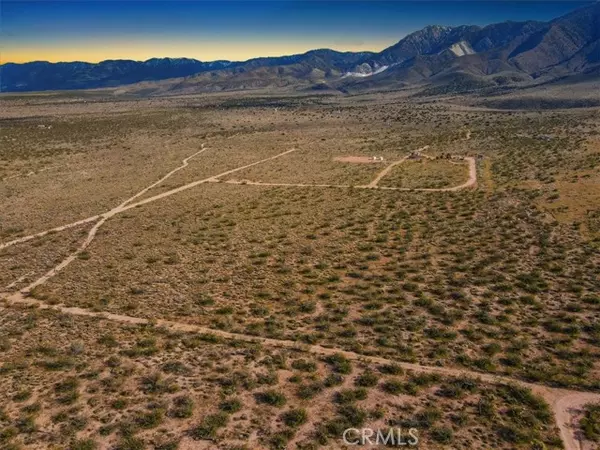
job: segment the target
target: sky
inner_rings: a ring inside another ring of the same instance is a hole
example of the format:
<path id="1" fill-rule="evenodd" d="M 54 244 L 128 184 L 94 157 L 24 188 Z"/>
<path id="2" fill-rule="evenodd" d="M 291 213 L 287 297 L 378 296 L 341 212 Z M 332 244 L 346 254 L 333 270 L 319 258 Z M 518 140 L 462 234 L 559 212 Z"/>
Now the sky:
<path id="1" fill-rule="evenodd" d="M 207 61 L 222 59 L 243 60 L 260 56 L 275 56 L 300 53 L 317 48 L 330 48 L 341 51 L 379 51 L 393 44 L 406 35 L 427 25 L 483 25 L 510 20 L 549 20 L 591 2 L 569 1 L 394 1 L 295 1 L 291 0 L 251 1 L 218 1 L 74 0 L 52 1 L 0 0 L 0 62 L 58 61 L 81 61 L 96 62 L 107 59 L 125 59 L 144 60 L 154 57 L 187 57 Z"/>

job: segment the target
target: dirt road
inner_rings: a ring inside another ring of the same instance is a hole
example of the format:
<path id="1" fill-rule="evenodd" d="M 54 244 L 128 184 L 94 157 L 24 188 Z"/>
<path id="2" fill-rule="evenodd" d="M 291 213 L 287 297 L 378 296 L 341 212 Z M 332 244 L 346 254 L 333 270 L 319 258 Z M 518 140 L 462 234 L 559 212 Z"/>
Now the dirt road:
<path id="1" fill-rule="evenodd" d="M 109 219 L 116 215 L 128 210 L 144 204 L 150 203 L 207 182 L 211 181 L 216 177 L 225 176 L 261 163 L 272 160 L 298 150 L 294 148 L 268 158 L 229 170 L 215 176 L 196 181 L 145 199 L 135 203 L 130 203 L 145 193 L 152 188 L 163 182 L 175 173 L 188 165 L 188 161 L 192 158 L 206 150 L 203 144 L 202 149 L 182 161 L 182 165 L 173 170 L 156 182 L 145 188 L 126 200 L 116 207 L 106 213 L 76 222 L 76 224 L 80 224 L 98 220 L 94 226 L 90 229 L 86 238 L 78 248 L 56 266 L 26 287 L 20 291 L 26 293 L 49 280 L 74 261 L 93 241 L 100 227 Z M 3 248 L 46 234 L 52 230 L 21 238 L 17 240 L 4 244 Z M 76 225 L 68 224 L 58 229 L 66 229 Z"/>
<path id="2" fill-rule="evenodd" d="M 397 161 L 390 164 L 381 171 L 366 187 L 368 188 L 372 188 L 377 187 L 378 184 L 380 180 L 384 177 L 396 166 L 404 162 L 408 157 L 408 155 Z M 425 146 L 418 150 L 422 150 L 428 148 L 428 146 Z"/>
<path id="3" fill-rule="evenodd" d="M 12 240 L 5 243 L 0 243 L 0 250 L 21 243 L 52 233 L 66 230 L 77 226 L 96 221 L 102 218 L 108 218 L 125 211 L 175 194 L 207 182 L 224 182 L 230 184 L 283 187 L 320 187 L 370 189 L 376 189 L 396 191 L 414 191 L 433 192 L 456 191 L 475 185 L 477 181 L 477 176 L 475 159 L 470 157 L 465 158 L 469 163 L 469 179 L 461 185 L 448 188 L 402 188 L 378 186 L 379 181 L 395 166 L 405 161 L 407 157 L 393 163 L 388 166 L 376 176 L 376 178 L 367 185 L 360 185 L 356 186 L 336 184 L 275 183 L 232 180 L 225 181 L 219 180 L 222 177 L 283 156 L 297 150 L 292 149 L 265 159 L 218 174 L 208 178 L 192 182 L 135 203 L 130 203 L 163 182 L 175 173 L 187 166 L 190 159 L 207 150 L 204 146 L 202 150 L 184 159 L 182 165 L 173 170 L 156 182 L 127 199 L 115 208 L 107 212 L 37 233 Z M 426 146 L 417 150 L 419 151 L 429 148 Z"/>
<path id="4" fill-rule="evenodd" d="M 268 158 L 240 167 L 228 171 L 212 177 L 196 181 L 143 200 L 133 204 L 130 203 L 135 199 L 138 198 L 152 188 L 157 186 L 175 173 L 188 165 L 187 162 L 193 157 L 208 149 L 204 147 L 202 150 L 186 158 L 183 165 L 178 167 L 162 178 L 124 201 L 118 206 L 111 210 L 104 213 L 37 233 L 15 239 L 4 243 L 0 243 L 0 250 L 35 238 L 42 237 L 51 233 L 63 231 L 77 226 L 96 221 L 102 218 L 108 218 L 135 207 L 161 199 L 180 192 L 189 189 L 206 182 L 215 181 L 214 178 L 224 176 L 276 158 L 281 157 L 298 149 L 292 149 Z"/>
<path id="5" fill-rule="evenodd" d="M 21 291 L 4 297 L 8 304 L 20 304 L 36 306 L 42 309 L 49 309 L 72 315 L 90 317 L 133 325 L 153 325 L 175 331 L 208 334 L 222 338 L 255 343 L 278 348 L 291 348 L 321 356 L 328 356 L 336 354 L 343 354 L 346 358 L 356 361 L 365 361 L 378 364 L 396 364 L 404 369 L 420 373 L 435 373 L 445 376 L 456 377 L 467 376 L 488 383 L 513 384 L 528 388 L 545 399 L 553 410 L 558 428 L 566 450 L 583 450 L 573 425 L 573 417 L 577 414 L 577 410 L 587 403 L 600 402 L 600 393 L 584 392 L 562 389 L 558 389 L 526 382 L 508 377 L 448 367 L 428 366 L 387 359 L 382 357 L 362 355 L 354 352 L 335 348 L 304 344 L 294 341 L 261 337 L 252 335 L 239 334 L 201 326 L 160 319 L 154 320 L 124 315 L 102 312 L 98 312 L 76 307 L 68 307 L 60 305 L 50 305 L 35 299 L 25 297 Z"/>
<path id="6" fill-rule="evenodd" d="M 405 188 L 386 186 L 378 186 L 379 181 L 394 167 L 404 162 L 408 158 L 405 157 L 389 165 L 376 176 L 376 178 L 367 185 L 362 185 L 326 184 L 287 183 L 258 182 L 249 180 L 232 180 L 222 181 L 216 177 L 208 181 L 215 182 L 222 182 L 228 184 L 242 185 L 261 186 L 284 187 L 321 188 L 368 189 L 376 189 L 393 191 L 420 192 L 448 192 L 461 190 L 476 185 L 477 179 L 476 160 L 470 156 L 463 159 L 468 162 L 469 168 L 469 177 L 467 181 L 461 185 L 445 188 Z"/>
<path id="7" fill-rule="evenodd" d="M 315 345 L 305 345 L 298 342 L 239 334 L 188 324 L 160 319 L 151 321 L 147 319 L 116 314 L 90 311 L 86 309 L 47 304 L 26 296 L 32 289 L 46 282 L 74 261 L 92 242 L 101 226 L 110 218 L 125 211 L 169 196 L 208 182 L 220 182 L 219 178 L 285 155 L 297 150 L 292 149 L 262 160 L 226 171 L 220 174 L 181 186 L 134 203 L 133 201 L 177 172 L 187 166 L 190 159 L 206 150 L 203 145 L 201 150 L 183 160 L 181 165 L 151 185 L 143 189 L 108 212 L 36 234 L 20 238 L 0 245 L 0 249 L 57 231 L 96 221 L 83 242 L 76 251 L 71 254 L 59 264 L 21 291 L 10 294 L 0 294 L 0 298 L 4 299 L 8 305 L 15 304 L 35 305 L 40 308 L 57 310 L 63 313 L 115 321 L 128 324 L 151 324 L 179 331 L 199 333 L 208 333 L 224 338 L 260 343 L 267 346 L 294 348 L 319 355 L 329 355 L 340 353 L 350 359 L 367 361 L 386 364 L 395 363 L 407 370 L 418 372 L 437 373 L 448 376 L 470 376 L 485 382 L 496 383 L 513 383 L 529 388 L 546 399 L 553 409 L 563 442 L 567 450 L 582 450 L 572 424 L 575 410 L 590 402 L 600 402 L 600 394 L 557 389 L 525 382 L 512 378 L 454 368 L 426 366 L 390 360 L 385 358 L 361 355 L 354 352 Z M 426 191 L 453 191 L 474 185 L 476 181 L 476 167 L 474 158 L 466 158 L 469 163 L 469 180 L 460 186 L 438 189 L 410 189 L 378 187 L 377 184 L 393 167 L 407 158 L 389 165 L 368 185 L 360 188 L 395 190 Z M 315 187 L 351 187 L 338 185 L 314 185 L 263 183 L 246 183 L 261 185 Z"/>

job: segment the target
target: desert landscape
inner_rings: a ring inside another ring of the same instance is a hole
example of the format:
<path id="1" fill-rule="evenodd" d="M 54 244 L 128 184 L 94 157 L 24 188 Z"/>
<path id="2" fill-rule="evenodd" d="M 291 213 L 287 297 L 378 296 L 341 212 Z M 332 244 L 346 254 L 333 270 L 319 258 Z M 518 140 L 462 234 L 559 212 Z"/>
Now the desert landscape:
<path id="1" fill-rule="evenodd" d="M 0 65 L 0 450 L 283 450 L 416 448 L 424 450 L 600 450 L 600 3 L 582 0 L 544 2 L 350 1 L 55 1 L 7 0 L 0 2 L 2 50 Z"/>
<path id="2" fill-rule="evenodd" d="M 592 449 L 598 446 L 600 307 L 600 144 L 598 108 L 590 107 L 543 110 L 486 108 L 470 104 L 469 97 L 413 97 L 405 92 L 351 96 L 277 94 L 260 92 L 122 99 L 111 94 L 16 94 L 1 96 L 0 229 L 1 336 L 0 341 L 0 438 L 3 448 L 233 449 L 352 448 L 340 438 L 347 428 L 417 429 L 419 448 Z"/>

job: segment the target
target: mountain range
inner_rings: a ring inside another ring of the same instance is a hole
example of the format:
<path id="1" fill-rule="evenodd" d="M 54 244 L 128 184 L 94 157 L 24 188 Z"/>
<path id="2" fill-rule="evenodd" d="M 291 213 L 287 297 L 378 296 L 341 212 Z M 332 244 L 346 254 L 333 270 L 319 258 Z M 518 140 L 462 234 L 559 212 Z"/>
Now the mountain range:
<path id="1" fill-rule="evenodd" d="M 300 90 L 336 90 L 344 92 L 393 89 L 409 86 L 422 86 L 431 92 L 461 92 L 480 88 L 547 81 L 577 75 L 600 77 L 600 3 L 594 3 L 548 22 L 504 22 L 483 27 L 467 25 L 452 27 L 434 25 L 415 32 L 380 52 L 338 52 L 326 48 L 288 56 L 257 58 L 246 61 L 218 61 L 206 62 L 185 58 L 156 58 L 141 62 L 128 60 L 109 60 L 98 63 L 72 62 L 59 63 L 35 62 L 21 64 L 7 63 L 0 66 L 0 91 L 8 92 L 101 88 L 122 86 L 124 92 L 156 94 L 198 92 L 283 87 Z"/>

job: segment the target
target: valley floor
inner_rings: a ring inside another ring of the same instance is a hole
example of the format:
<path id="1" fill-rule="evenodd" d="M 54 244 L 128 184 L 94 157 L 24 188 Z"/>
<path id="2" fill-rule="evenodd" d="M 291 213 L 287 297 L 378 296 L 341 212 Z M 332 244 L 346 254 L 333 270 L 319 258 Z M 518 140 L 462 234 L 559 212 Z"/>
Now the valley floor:
<path id="1" fill-rule="evenodd" d="M 275 109 L 260 97 L 242 106 L 218 97 L 115 102 L 113 113 L 96 104 L 42 98 L 42 116 L 31 115 L 37 100 L 3 99 L 5 113 L 0 160 L 0 289 L 3 300 L 0 317 L 5 336 L 0 337 L 0 441 L 10 447 L 137 448 L 341 448 L 344 428 L 417 428 L 422 448 L 594 448 L 577 423 L 587 404 L 600 401 L 600 306 L 599 209 L 600 153 L 596 110 L 570 110 L 542 113 L 456 110 L 443 104 L 396 102 L 391 96 L 349 101 L 320 97 L 291 97 Z"/>

